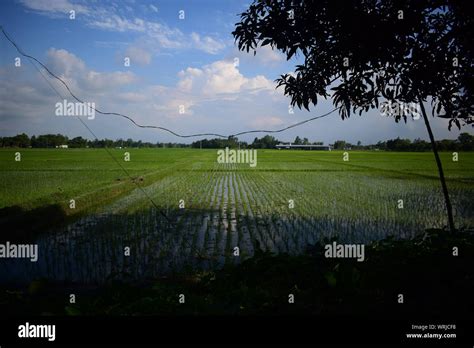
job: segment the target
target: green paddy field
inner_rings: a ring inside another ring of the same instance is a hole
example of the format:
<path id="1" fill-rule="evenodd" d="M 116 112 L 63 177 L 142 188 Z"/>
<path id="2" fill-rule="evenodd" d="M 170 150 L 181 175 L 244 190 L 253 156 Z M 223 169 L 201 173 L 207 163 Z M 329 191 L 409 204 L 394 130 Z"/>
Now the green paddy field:
<path id="1" fill-rule="evenodd" d="M 0 217 L 2 240 L 33 240 L 45 250 L 45 256 L 38 264 L 25 266 L 22 272 L 9 273 L 5 262 L 0 274 L 13 281 L 30 280 L 34 275 L 85 282 L 99 282 L 115 277 L 143 278 L 188 269 L 214 269 L 251 257 L 257 249 L 277 253 L 300 254 L 322 239 L 336 237 L 342 242 L 367 243 L 392 235 L 396 238 L 411 238 L 428 228 L 441 228 L 448 224 L 433 153 L 409 153 L 348 151 L 349 161 L 343 161 L 343 151 L 257 150 L 257 167 L 252 168 L 247 164 L 217 164 L 217 150 L 182 149 L 4 149 L 0 150 Z M 441 154 L 458 228 L 474 228 L 474 153 L 460 153 L 456 163 L 449 152 Z M 130 246 L 132 257 L 124 258 L 123 249 Z M 15 152 L 21 152 L 21 161 L 15 161 Z M 130 161 L 124 161 L 124 152 L 130 152 Z M 239 247 L 239 258 L 233 254 Z"/>

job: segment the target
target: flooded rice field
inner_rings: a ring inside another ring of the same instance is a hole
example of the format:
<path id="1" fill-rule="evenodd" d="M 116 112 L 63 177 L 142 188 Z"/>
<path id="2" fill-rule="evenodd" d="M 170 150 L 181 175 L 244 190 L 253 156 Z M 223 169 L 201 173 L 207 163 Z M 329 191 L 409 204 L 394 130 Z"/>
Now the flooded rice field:
<path id="1" fill-rule="evenodd" d="M 7 282 L 29 282 L 34 279 L 45 278 L 63 281 L 96 284 L 118 279 L 131 281 L 144 280 L 179 272 L 218 269 L 227 264 L 238 263 L 254 254 L 257 250 L 293 254 L 306 253 L 309 247 L 328 238 L 337 237 L 338 241 L 345 243 L 367 243 L 392 235 L 398 238 L 410 238 L 428 228 L 440 228 L 446 225 L 443 196 L 436 180 L 420 180 L 392 177 L 356 171 L 307 171 L 273 170 L 264 171 L 244 170 L 238 165 L 216 164 L 211 168 L 205 169 L 193 166 L 192 170 L 178 170 L 142 188 L 137 189 L 92 213 L 64 226 L 47 231 L 36 240 L 40 256 L 36 263 L 19 259 L 7 259 L 0 263 L 0 278 Z M 450 193 L 458 226 L 473 227 L 474 209 L 471 190 L 453 188 Z"/>

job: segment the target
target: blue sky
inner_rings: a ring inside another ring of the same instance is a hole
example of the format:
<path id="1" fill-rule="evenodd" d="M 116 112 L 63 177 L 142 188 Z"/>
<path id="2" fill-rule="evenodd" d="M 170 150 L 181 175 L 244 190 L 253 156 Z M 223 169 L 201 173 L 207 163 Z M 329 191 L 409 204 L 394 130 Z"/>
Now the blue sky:
<path id="1" fill-rule="evenodd" d="M 237 51 L 231 33 L 240 13 L 247 8 L 249 1 L 225 0 L 137 1 L 13 0 L 0 2 L 0 23 L 24 51 L 38 58 L 69 84 L 74 93 L 104 111 L 113 111 L 130 115 L 140 123 L 164 126 L 183 134 L 206 132 L 227 134 L 256 128 L 277 129 L 316 115 L 322 114 L 332 109 L 331 101 L 322 101 L 309 112 L 296 110 L 291 114 L 288 108 L 289 100 L 280 89 L 275 89 L 275 80 L 280 74 L 292 71 L 296 61 L 287 62 L 281 54 L 266 47 L 258 51 L 256 56 Z M 55 104 L 60 99 L 25 57 L 20 68 L 13 65 L 18 54 L 2 35 L 0 39 L 0 135 L 12 135 L 26 131 L 29 135 L 60 132 L 69 136 L 92 137 L 76 118 L 55 117 Z M 409 120 L 408 124 L 398 124 L 374 110 L 343 122 L 337 114 L 277 135 L 280 140 L 289 141 L 297 135 L 328 143 L 343 139 L 353 142 L 372 143 L 394 137 L 427 138 L 422 120 Z M 186 142 L 162 131 L 138 129 L 125 120 L 98 114 L 94 120 L 85 120 L 98 137 L 140 139 L 146 141 Z M 455 138 L 460 133 L 456 130 L 449 132 L 445 120 L 432 120 L 437 138 Z M 70 97 L 57 81 L 49 80 L 65 97 Z M 130 58 L 130 67 L 123 66 L 125 57 Z M 75 11 L 75 19 L 69 19 L 71 9 Z M 179 19 L 180 11 L 184 11 L 184 19 Z M 255 135 L 241 138 L 250 141 Z"/>

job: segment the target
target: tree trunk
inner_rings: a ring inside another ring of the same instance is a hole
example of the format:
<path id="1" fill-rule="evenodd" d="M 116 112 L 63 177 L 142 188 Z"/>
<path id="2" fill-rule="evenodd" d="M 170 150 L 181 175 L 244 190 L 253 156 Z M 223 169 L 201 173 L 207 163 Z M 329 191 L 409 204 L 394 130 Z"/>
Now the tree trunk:
<path id="1" fill-rule="evenodd" d="M 419 96 L 419 102 L 421 109 L 423 117 L 430 139 L 433 151 L 437 165 L 443 193 L 445 201 L 448 218 L 449 227 L 451 231 L 451 233 L 455 233 L 455 228 L 452 210 L 452 206 L 450 201 L 447 187 L 445 179 L 442 164 L 438 152 L 437 147 L 430 124 L 422 100 Z"/>

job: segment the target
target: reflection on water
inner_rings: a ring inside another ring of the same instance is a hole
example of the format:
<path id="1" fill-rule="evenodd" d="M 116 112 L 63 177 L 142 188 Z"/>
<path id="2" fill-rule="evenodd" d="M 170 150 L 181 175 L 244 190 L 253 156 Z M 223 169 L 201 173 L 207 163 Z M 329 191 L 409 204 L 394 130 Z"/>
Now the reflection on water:
<path id="1" fill-rule="evenodd" d="M 60 230 L 55 230 L 41 236 L 38 240 L 39 257 L 37 262 L 21 259 L 4 259 L 0 264 L 0 279 L 4 282 L 27 282 L 42 277 L 58 281 L 68 281 L 86 283 L 102 283 L 111 279 L 134 280 L 141 280 L 184 270 L 200 270 L 220 268 L 227 262 L 236 263 L 253 255 L 257 244 L 264 250 L 275 252 L 300 253 L 305 251 L 308 245 L 313 245 L 324 237 L 332 237 L 337 235 L 340 242 L 355 243 L 364 243 L 391 235 L 397 235 L 403 238 L 411 237 L 425 228 L 418 224 L 401 224 L 394 220 L 372 221 L 368 218 L 351 221 L 329 216 L 323 218 L 297 219 L 287 216 L 263 216 L 259 213 L 254 216 L 230 214 L 224 211 L 196 211 L 174 216 L 175 224 L 170 225 L 154 208 L 132 214 L 105 214 L 86 217 Z M 232 254 L 236 245 L 241 250 L 238 258 Z M 125 247 L 130 247 L 130 256 L 125 256 Z"/>

